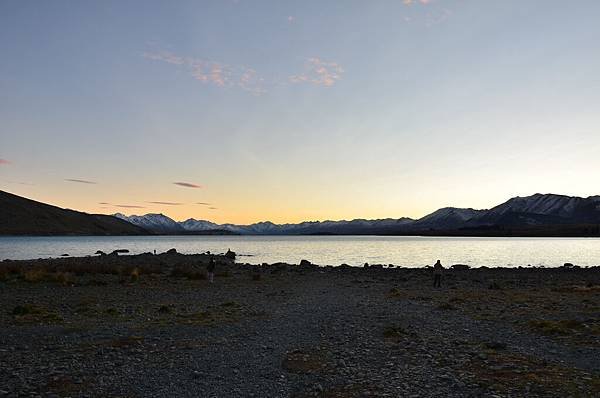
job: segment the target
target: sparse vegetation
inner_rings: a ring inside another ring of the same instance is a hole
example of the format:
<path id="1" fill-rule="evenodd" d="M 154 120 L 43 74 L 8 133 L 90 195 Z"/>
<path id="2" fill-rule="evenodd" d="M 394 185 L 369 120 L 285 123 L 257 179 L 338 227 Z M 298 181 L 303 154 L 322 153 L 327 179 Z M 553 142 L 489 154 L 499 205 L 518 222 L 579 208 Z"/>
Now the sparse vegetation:
<path id="1" fill-rule="evenodd" d="M 166 305 L 161 305 L 158 310 L 159 313 L 162 314 L 171 314 L 172 312 L 172 310 L 170 306 Z"/>
<path id="2" fill-rule="evenodd" d="M 63 319 L 57 313 L 53 312 L 42 306 L 30 304 L 25 304 L 14 307 L 11 313 L 15 321 L 20 322 L 29 323 L 27 322 L 36 323 L 54 323 L 61 322 Z"/>
<path id="3" fill-rule="evenodd" d="M 316 351 L 293 350 L 285 354 L 282 364 L 283 369 L 291 373 L 299 373 L 303 374 L 308 373 L 318 373 L 324 371 L 327 367 L 327 362 L 326 357 L 323 352 L 314 350 Z"/>
<path id="4" fill-rule="evenodd" d="M 383 336 L 387 339 L 396 339 L 405 337 L 409 334 L 403 327 L 399 326 L 388 326 L 384 328 L 383 332 Z"/>
<path id="5" fill-rule="evenodd" d="M 444 302 L 444 303 L 439 304 L 437 308 L 440 310 L 446 310 L 444 311 L 451 310 L 456 310 L 457 308 L 448 302 Z"/>
<path id="6" fill-rule="evenodd" d="M 585 325 L 581 322 L 574 320 L 561 320 L 557 321 L 547 320 L 532 320 L 527 324 L 534 330 L 546 335 L 567 335 L 575 332 L 584 329 Z"/>
<path id="7" fill-rule="evenodd" d="M 186 278 L 190 280 L 206 280 L 207 278 L 206 272 L 203 270 L 198 270 L 191 266 L 177 265 L 179 266 L 174 267 L 171 273 L 171 277 L 180 278 Z"/>

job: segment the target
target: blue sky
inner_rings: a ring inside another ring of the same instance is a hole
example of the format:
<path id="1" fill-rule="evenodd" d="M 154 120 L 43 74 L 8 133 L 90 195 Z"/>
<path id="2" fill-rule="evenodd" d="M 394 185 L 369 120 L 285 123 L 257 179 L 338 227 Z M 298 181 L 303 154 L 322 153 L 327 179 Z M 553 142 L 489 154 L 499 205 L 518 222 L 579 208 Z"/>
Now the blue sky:
<path id="1" fill-rule="evenodd" d="M 585 196 L 600 193 L 596 175 L 600 145 L 600 52 L 599 1 L 421 1 L 283 1 L 217 0 L 192 2 L 42 2 L 2 1 L 0 7 L 0 188 L 47 202 L 91 212 L 164 213 L 181 220 L 190 217 L 233 222 L 420 216 L 446 205 L 486 208 L 513 196 L 545 191 Z M 182 181 L 198 187 L 175 185 Z"/>

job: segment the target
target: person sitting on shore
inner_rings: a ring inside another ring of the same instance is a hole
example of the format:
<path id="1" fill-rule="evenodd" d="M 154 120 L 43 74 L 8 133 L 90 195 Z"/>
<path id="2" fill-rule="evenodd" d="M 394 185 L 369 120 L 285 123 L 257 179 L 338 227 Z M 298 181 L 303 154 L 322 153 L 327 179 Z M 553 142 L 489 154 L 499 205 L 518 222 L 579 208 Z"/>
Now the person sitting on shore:
<path id="1" fill-rule="evenodd" d="M 214 273 L 216 265 L 214 257 L 214 255 L 210 255 L 209 260 L 209 262 L 207 268 L 208 278 L 210 283 L 213 283 L 214 279 Z"/>
<path id="2" fill-rule="evenodd" d="M 441 263 L 438 259 L 433 268 L 434 276 L 434 282 L 433 286 L 436 287 L 441 287 L 441 279 L 444 268 Z"/>

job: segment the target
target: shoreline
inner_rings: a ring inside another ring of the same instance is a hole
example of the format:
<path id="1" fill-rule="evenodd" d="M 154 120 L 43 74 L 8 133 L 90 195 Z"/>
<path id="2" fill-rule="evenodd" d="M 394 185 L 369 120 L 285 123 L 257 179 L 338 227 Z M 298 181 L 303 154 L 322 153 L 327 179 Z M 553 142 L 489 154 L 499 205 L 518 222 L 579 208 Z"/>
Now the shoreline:
<path id="1" fill-rule="evenodd" d="M 112 256 L 0 262 L 0 299 L 4 305 L 0 315 L 0 389 L 5 395 L 106 396 L 350 397 L 381 396 L 488 396 L 511 397 L 596 396 L 600 391 L 600 268 L 478 268 L 444 271 L 441 289 L 432 288 L 432 271 L 424 268 L 324 267 L 285 264 L 249 265 L 234 263 L 219 256 L 213 285 L 206 278 L 206 255 L 175 254 Z"/>

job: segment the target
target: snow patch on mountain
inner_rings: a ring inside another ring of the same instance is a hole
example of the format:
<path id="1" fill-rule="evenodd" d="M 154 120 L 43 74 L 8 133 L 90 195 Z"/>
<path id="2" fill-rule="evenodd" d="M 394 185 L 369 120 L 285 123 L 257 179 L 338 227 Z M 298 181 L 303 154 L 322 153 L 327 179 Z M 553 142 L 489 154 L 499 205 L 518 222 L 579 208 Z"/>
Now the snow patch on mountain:
<path id="1" fill-rule="evenodd" d="M 127 216 L 121 213 L 116 213 L 114 216 L 146 229 L 153 232 L 162 233 L 172 233 L 184 231 L 184 228 L 177 222 L 165 215 L 152 213 L 140 216 L 136 215 Z"/>

